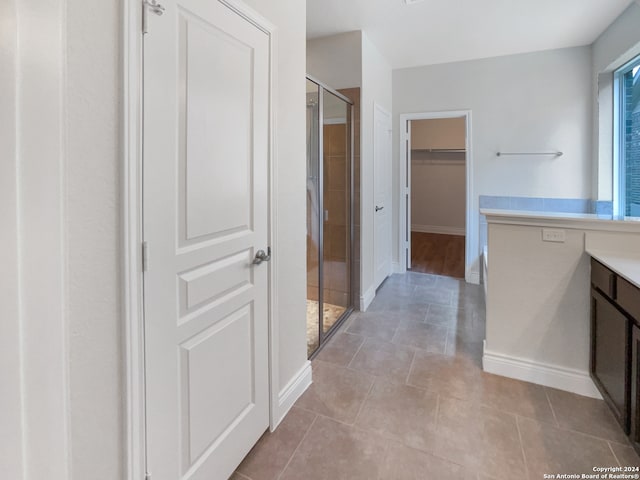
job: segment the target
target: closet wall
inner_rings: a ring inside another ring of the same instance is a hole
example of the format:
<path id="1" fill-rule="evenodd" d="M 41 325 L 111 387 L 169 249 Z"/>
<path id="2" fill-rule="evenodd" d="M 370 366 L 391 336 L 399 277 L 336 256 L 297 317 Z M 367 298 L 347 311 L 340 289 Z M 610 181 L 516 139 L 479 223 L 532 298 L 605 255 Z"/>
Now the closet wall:
<path id="1" fill-rule="evenodd" d="M 412 205 L 411 217 L 412 231 L 464 235 L 465 233 L 466 189 L 465 156 L 465 118 L 448 118 L 446 119 L 421 120 L 411 121 L 411 183 Z"/>

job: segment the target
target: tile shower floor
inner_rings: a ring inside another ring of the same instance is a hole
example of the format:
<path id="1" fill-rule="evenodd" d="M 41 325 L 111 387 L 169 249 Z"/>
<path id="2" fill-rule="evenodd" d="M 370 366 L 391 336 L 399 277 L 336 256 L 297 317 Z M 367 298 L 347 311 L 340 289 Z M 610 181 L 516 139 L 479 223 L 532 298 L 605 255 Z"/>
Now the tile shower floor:
<path id="1" fill-rule="evenodd" d="M 318 313 L 319 306 L 319 302 L 312 300 L 307 300 L 307 352 L 309 356 L 318 347 L 319 339 L 319 317 Z M 323 307 L 323 328 L 325 333 L 330 329 L 345 311 L 346 307 L 343 307 L 325 303 Z"/>
<path id="2" fill-rule="evenodd" d="M 480 367 L 485 326 L 482 288 L 447 277 L 410 273 L 389 277 L 380 290 L 368 312 L 353 314 L 313 361 L 313 383 L 274 432 L 265 434 L 232 476 L 232 480 L 347 480 L 512 479 L 535 480 L 544 478 L 544 474 L 592 474 L 595 466 L 640 466 L 640 461 L 629 445 L 603 401 L 485 373 Z"/>

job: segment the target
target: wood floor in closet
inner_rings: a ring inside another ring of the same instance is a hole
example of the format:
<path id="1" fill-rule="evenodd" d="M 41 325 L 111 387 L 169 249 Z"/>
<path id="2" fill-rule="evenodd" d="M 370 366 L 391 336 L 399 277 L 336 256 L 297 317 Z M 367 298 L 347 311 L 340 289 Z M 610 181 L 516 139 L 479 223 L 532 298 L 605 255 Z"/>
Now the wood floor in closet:
<path id="1" fill-rule="evenodd" d="M 411 271 L 416 272 L 433 274 L 458 278 L 464 278 L 465 274 L 465 237 L 456 235 L 435 234 L 431 233 L 411 232 Z"/>

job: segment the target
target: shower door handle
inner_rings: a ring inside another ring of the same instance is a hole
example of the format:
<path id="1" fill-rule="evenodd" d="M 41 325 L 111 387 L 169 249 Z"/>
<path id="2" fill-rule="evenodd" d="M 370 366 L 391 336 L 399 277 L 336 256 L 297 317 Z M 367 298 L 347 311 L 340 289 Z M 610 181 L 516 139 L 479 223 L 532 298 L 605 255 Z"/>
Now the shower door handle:
<path id="1" fill-rule="evenodd" d="M 384 209 L 384 207 L 378 207 L 376 204 L 375 208 L 375 212 L 377 212 Z"/>

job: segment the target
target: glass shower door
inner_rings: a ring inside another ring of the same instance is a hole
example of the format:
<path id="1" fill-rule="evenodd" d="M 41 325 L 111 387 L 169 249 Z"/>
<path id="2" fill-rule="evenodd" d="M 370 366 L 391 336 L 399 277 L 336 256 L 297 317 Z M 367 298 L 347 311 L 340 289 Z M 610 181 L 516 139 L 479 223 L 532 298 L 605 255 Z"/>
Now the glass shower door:
<path id="1" fill-rule="evenodd" d="M 307 79 L 306 96 L 307 148 L 307 197 L 306 201 L 307 207 L 307 307 L 307 338 L 308 356 L 320 346 L 320 255 L 321 247 L 320 243 L 321 213 L 319 142 L 320 131 L 319 126 L 319 113 L 320 89 L 319 85 Z"/>
<path id="2" fill-rule="evenodd" d="M 352 225 L 352 104 L 339 94 L 333 93 L 317 82 L 307 79 L 306 99 L 307 119 L 307 286 L 307 338 L 308 356 L 313 355 L 332 332 L 352 309 L 351 277 Z"/>
<path id="3" fill-rule="evenodd" d="M 321 284 L 323 295 L 322 333 L 326 335 L 351 305 L 351 273 L 350 268 L 351 182 L 350 178 L 351 166 L 351 105 L 341 98 L 326 90 L 322 90 L 323 114 L 322 118 L 323 144 L 323 236 L 322 265 L 323 275 Z"/>

